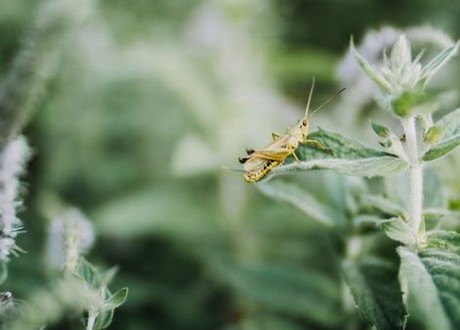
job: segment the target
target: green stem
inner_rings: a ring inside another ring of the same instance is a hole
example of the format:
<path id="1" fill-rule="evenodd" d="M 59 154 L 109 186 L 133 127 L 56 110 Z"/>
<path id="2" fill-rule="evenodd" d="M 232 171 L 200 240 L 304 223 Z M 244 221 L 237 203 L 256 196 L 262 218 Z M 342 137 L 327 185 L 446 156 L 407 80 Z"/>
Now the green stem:
<path id="1" fill-rule="evenodd" d="M 415 117 L 411 117 L 402 120 L 402 124 L 406 136 L 408 156 L 410 180 L 410 201 L 409 212 L 411 220 L 411 226 L 413 230 L 413 234 L 417 242 L 419 241 L 420 227 L 422 223 L 423 195 L 423 169 L 419 154 L 419 147 L 417 135 Z"/>
<path id="2" fill-rule="evenodd" d="M 97 315 L 97 313 L 90 312 L 88 316 L 87 327 L 86 325 L 86 330 L 92 330 L 94 326 Z"/>

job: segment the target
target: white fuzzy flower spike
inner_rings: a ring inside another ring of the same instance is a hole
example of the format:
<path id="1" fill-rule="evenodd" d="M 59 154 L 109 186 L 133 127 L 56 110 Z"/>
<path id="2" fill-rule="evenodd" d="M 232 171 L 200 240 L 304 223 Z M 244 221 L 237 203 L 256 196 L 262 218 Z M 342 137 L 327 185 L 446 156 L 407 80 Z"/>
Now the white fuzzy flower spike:
<path id="1" fill-rule="evenodd" d="M 16 236 L 22 230 L 22 222 L 17 218 L 16 209 L 20 202 L 18 199 L 19 177 L 23 170 L 24 165 L 30 153 L 29 147 L 23 137 L 19 137 L 6 145 L 3 151 L 0 155 L 0 261 L 7 261 L 10 254 L 20 250 L 15 243 Z"/>
<path id="2" fill-rule="evenodd" d="M 50 267 L 56 269 L 64 269 L 71 272 L 77 267 L 78 261 L 80 256 L 88 251 L 94 242 L 95 237 L 93 228 L 91 223 L 81 211 L 75 208 L 70 208 L 51 221 L 49 229 L 49 234 L 47 250 L 47 261 Z"/>

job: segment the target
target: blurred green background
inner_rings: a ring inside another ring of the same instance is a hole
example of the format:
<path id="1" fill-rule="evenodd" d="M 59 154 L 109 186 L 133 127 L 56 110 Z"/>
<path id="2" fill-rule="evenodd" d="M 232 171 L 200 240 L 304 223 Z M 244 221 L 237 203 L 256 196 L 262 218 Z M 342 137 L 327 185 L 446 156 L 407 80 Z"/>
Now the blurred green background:
<path id="1" fill-rule="evenodd" d="M 199 0 L 101 0 L 97 2 L 83 1 L 90 11 L 64 50 L 59 66 L 24 133 L 34 151 L 26 178 L 25 210 L 21 214 L 27 232 L 19 237 L 19 245 L 28 252 L 10 261 L 9 278 L 3 286 L 21 300 L 46 281 L 46 271 L 43 254 L 50 206 L 55 200 L 80 208 L 94 223 L 98 240 L 87 258 L 101 267 L 120 266 L 113 287 L 129 286 L 130 294 L 126 304 L 116 311 L 113 329 L 341 329 L 339 273 L 331 250 L 342 247 L 333 235 L 291 207 L 264 197 L 252 186 L 244 183 L 240 173 L 226 170 L 222 166 L 234 166 L 245 148 L 265 145 L 272 131 L 283 131 L 298 118 L 306 102 L 306 95 L 312 76 L 316 76 L 317 86 L 313 101 L 316 106 L 344 84 L 337 79 L 337 65 L 346 53 L 351 34 L 360 42 L 366 31 L 388 25 L 403 28 L 427 24 L 445 31 L 455 39 L 460 31 L 460 3 L 453 1 L 412 0 L 404 1 L 329 0 L 325 1 Z M 43 1 L 2 1 L 0 8 L 0 74 L 5 75 L 32 27 L 31 23 Z M 349 124 L 338 100 L 315 117 L 312 129 L 318 124 L 336 131 L 347 131 L 359 138 L 370 110 L 363 107 Z M 328 186 L 320 175 L 305 176 L 305 182 L 319 198 L 325 198 L 334 185 Z"/>

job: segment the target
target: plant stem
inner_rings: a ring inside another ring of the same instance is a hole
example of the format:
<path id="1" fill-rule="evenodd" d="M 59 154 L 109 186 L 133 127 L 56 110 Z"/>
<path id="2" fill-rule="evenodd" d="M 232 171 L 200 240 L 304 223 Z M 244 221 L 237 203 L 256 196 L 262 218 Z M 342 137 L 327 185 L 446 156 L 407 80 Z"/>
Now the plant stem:
<path id="1" fill-rule="evenodd" d="M 410 177 L 410 207 L 409 211 L 411 219 L 411 225 L 416 242 L 418 242 L 419 232 L 422 221 L 423 186 L 423 170 L 419 155 L 419 148 L 416 128 L 415 117 L 411 117 L 402 120 L 402 124 L 406 136 Z"/>
<path id="2" fill-rule="evenodd" d="M 90 312 L 88 316 L 87 327 L 86 325 L 86 330 L 92 330 L 94 326 L 97 315 L 97 313 Z"/>

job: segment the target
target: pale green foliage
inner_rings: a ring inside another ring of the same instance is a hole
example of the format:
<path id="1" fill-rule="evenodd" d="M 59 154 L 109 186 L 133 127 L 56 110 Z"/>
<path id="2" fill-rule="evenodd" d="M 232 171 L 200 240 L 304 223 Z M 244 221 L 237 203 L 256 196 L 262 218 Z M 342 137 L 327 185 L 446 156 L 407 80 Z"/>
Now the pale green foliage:
<path id="1" fill-rule="evenodd" d="M 250 301 L 262 307 L 311 320 L 331 327 L 340 324 L 341 314 L 335 314 L 334 310 L 341 304 L 336 294 L 339 289 L 339 285 L 333 278 L 315 270 L 308 270 L 287 264 L 277 264 L 273 263 L 267 264 L 249 263 L 237 264 L 229 262 L 216 261 L 213 266 L 236 291 L 244 295 Z"/>
<path id="2" fill-rule="evenodd" d="M 421 53 L 414 59 L 412 59 L 411 47 L 406 37 L 402 34 L 393 46 L 389 59 L 384 52 L 384 66 L 379 72 L 363 57 L 357 52 L 352 41 L 350 47 L 358 63 L 366 73 L 377 85 L 394 98 L 398 99 L 407 92 L 414 93 L 424 89 L 433 76 L 458 52 L 458 44 L 449 47 L 440 53 L 424 66 L 420 63 L 423 53 Z M 401 115 L 405 116 L 405 112 Z"/>
<path id="3" fill-rule="evenodd" d="M 33 146 L 39 160 L 41 187 L 32 187 L 34 192 L 46 187 L 67 200 L 80 199 L 99 236 L 98 257 L 114 256 L 129 259 L 130 268 L 121 266 L 118 283 L 129 283 L 131 296 L 122 320 L 115 313 L 112 328 L 161 328 L 163 319 L 170 321 L 162 328 L 297 329 L 365 329 L 364 321 L 374 328 L 403 328 L 409 310 L 409 323 L 421 315 L 404 303 L 398 272 L 401 261 L 395 250 L 401 239 L 415 256 L 431 249 L 458 254 L 458 211 L 447 208 L 454 203 L 435 172 L 455 174 L 457 170 L 424 172 L 422 188 L 424 234 L 409 242 L 405 235 L 414 237 L 410 181 L 407 173 L 412 161 L 400 132 L 382 110 L 377 130 L 383 149 L 359 130 L 358 119 L 348 110 L 367 116 L 369 108 L 351 98 L 354 83 L 342 84 L 350 91 L 311 119 L 312 132 L 318 123 L 327 128 L 310 134 L 329 148 L 321 151 L 308 144 L 299 148 L 300 165 L 289 159 L 258 187 L 263 194 L 287 203 L 274 203 L 242 183 L 239 174 L 220 170 L 222 164 L 232 164 L 245 147 L 255 148 L 267 142 L 271 130 L 280 131 L 295 121 L 295 110 L 271 80 L 270 71 L 282 70 L 304 84 L 313 72 L 324 87 L 330 80 L 337 56 L 321 49 L 298 54 L 287 48 L 264 64 L 266 54 L 264 33 L 276 25 L 267 16 L 268 1 L 137 1 L 123 6 L 124 0 L 97 2 L 102 14 L 77 33 L 77 44 L 70 35 L 64 34 L 69 57 L 53 87 L 53 96 L 35 121 Z M 67 273 L 47 274 L 43 287 L 33 282 L 16 298 L 25 300 L 12 322 L 12 329 L 53 323 L 71 317 L 73 322 L 84 316 L 81 328 L 102 329 L 111 321 L 114 310 L 126 299 L 126 288 L 111 294 L 107 285 L 115 270 L 104 273 L 80 258 L 88 246 L 79 246 L 79 234 L 71 229 L 66 252 L 55 265 L 66 265 Z M 418 47 L 402 41 L 390 54 L 391 87 L 410 88 L 420 74 L 425 57 L 413 60 L 410 53 Z M 441 117 L 431 112 L 437 104 L 429 93 L 396 99 L 383 95 L 403 109 L 404 103 L 422 105 L 426 130 L 423 153 L 445 141 L 443 130 L 431 125 Z M 433 37 L 448 56 L 425 53 L 427 61 L 437 58 L 430 70 L 445 62 L 455 43 L 427 28 L 418 30 L 420 42 Z M 18 95 L 27 110 L 30 99 L 36 100 L 54 68 L 44 65 L 38 88 Z M 455 314 L 445 286 L 434 283 L 449 323 Z M 50 203 L 40 200 L 30 206 L 47 214 Z M 168 8 L 179 8 L 181 15 L 168 22 Z M 70 11 L 62 22 L 73 22 L 82 12 Z M 41 50 L 57 50 L 50 38 Z M 372 69 L 375 63 L 357 48 Z M 456 154 L 451 153 L 434 165 L 446 162 Z M 398 38 L 378 44 L 381 50 Z M 7 279 L 23 282 L 14 272 Z M 325 116 L 339 102 L 334 116 Z M 133 34 L 128 27 L 134 22 L 137 32 Z M 146 9 L 154 8 L 154 20 Z M 426 270 L 435 279 L 440 274 Z M 4 286 L 16 295 L 16 288 Z M 396 227 L 387 228 L 397 218 Z M 424 80 L 437 83 L 427 75 Z M 81 0 L 64 3 L 82 4 Z M 9 298 L 4 306 L 11 307 Z"/>
<path id="4" fill-rule="evenodd" d="M 17 254 L 24 251 L 18 247 L 15 240 L 18 233 L 23 232 L 21 222 L 16 215 L 16 208 L 22 204 L 18 197 L 21 191 L 18 176 L 22 173 L 30 154 L 29 147 L 22 136 L 18 136 L 42 97 L 45 93 L 48 83 L 54 75 L 62 54 L 70 43 L 75 43 L 74 34 L 91 15 L 95 3 L 91 0 L 67 1 L 46 0 L 40 3 L 37 9 L 19 52 L 0 85 L 0 217 L 0 242 L 1 282 L 4 282 L 8 275 L 14 278 L 16 274 L 8 274 L 6 264 L 11 254 Z M 36 288 L 20 301 L 8 291 L 0 292 L 0 325 L 2 329 L 42 329 L 68 316 L 73 317 L 87 315 L 86 330 L 104 329 L 110 325 L 115 307 L 119 307 L 126 299 L 128 290 L 124 287 L 113 294 L 108 290 L 108 284 L 113 277 L 114 271 L 103 274 L 82 258 L 81 254 L 87 251 L 94 241 L 94 233 L 90 222 L 76 209 L 72 209 L 51 225 L 49 259 L 55 259 L 50 262 L 57 272 L 50 272 L 46 285 Z"/>
<path id="5" fill-rule="evenodd" d="M 94 235 L 87 219 L 76 209 L 69 209 L 54 222 L 55 226 L 49 237 L 49 247 L 56 250 L 53 255 L 47 257 L 54 259 L 49 264 L 53 267 L 57 267 L 60 271 L 50 284 L 50 290 L 38 289 L 25 301 L 2 318 L 4 322 L 5 329 L 23 329 L 44 326 L 57 321 L 65 315 L 75 316 L 80 314 L 85 316 L 86 330 L 94 330 L 105 329 L 111 324 L 115 308 L 123 304 L 127 297 L 128 289 L 123 288 L 114 293 L 109 292 L 108 285 L 113 278 L 116 272 L 115 268 L 102 273 L 80 255 L 87 250 L 94 239 Z"/>
<path id="6" fill-rule="evenodd" d="M 449 319 L 443 307 L 440 294 L 433 280 L 433 275 L 429 271 L 418 255 L 408 249 L 402 247 L 397 250 L 401 258 L 401 266 L 399 275 L 405 301 L 409 306 L 409 312 L 415 317 L 419 318 L 425 325 L 427 329 L 433 330 L 438 329 L 442 330 L 447 329 L 451 329 Z M 446 265 L 441 266 L 448 272 Z"/>
<path id="7" fill-rule="evenodd" d="M 364 320 L 373 325 L 378 325 L 378 329 L 403 329 L 405 325 L 405 309 L 403 305 L 395 276 L 397 269 L 394 265 L 383 260 L 375 258 L 364 258 L 361 260 L 348 260 L 344 262 L 343 269 L 344 275 L 349 285 L 357 303 L 360 307 L 359 311 Z"/>
<path id="8" fill-rule="evenodd" d="M 305 213 L 312 219 L 329 226 L 333 225 L 337 222 L 344 221 L 341 214 L 336 212 L 336 211 L 328 206 L 323 204 L 305 190 L 296 185 L 283 182 L 274 182 L 266 184 L 260 184 L 258 187 L 265 195 L 285 201 L 298 208 Z"/>
<path id="9" fill-rule="evenodd" d="M 423 52 L 413 59 L 410 41 L 403 34 L 395 38 L 389 57 L 383 51 L 383 68 L 376 67 L 357 51 L 351 41 L 351 52 L 359 66 L 377 87 L 375 99 L 387 101 L 379 103 L 386 110 L 391 110 L 399 120 L 404 136 L 394 133 L 393 123 L 379 124 L 371 120 L 371 125 L 385 152 L 339 133 L 332 133 L 321 129 L 309 135 L 309 139 L 316 140 L 326 147 L 319 149 L 312 145 L 300 145 L 296 152 L 300 163 L 290 158 L 282 165 L 272 170 L 272 181 L 259 184 L 260 191 L 268 196 L 287 202 L 303 212 L 309 218 L 340 234 L 345 244 L 345 250 L 338 256 L 345 281 L 344 286 L 349 288 L 363 320 L 376 329 L 405 329 L 406 323 L 428 329 L 456 329 L 460 327 L 460 300 L 459 283 L 460 247 L 458 213 L 450 209 L 442 181 L 436 170 L 428 167 L 427 161 L 439 158 L 453 151 L 460 143 L 460 110 L 444 111 L 447 115 L 432 123 L 438 103 L 437 96 L 428 92 L 432 79 L 458 51 L 458 43 L 451 43 L 424 65 Z M 301 181 L 286 183 L 279 176 L 319 169 L 333 170 L 342 174 L 363 177 L 382 177 L 378 180 L 347 179 L 345 184 L 319 197 L 312 194 L 312 190 L 301 186 Z M 344 310 L 350 310 L 350 300 L 346 289 L 343 299 Z M 337 197 L 342 201 L 339 209 L 336 203 Z M 354 328 L 353 321 L 349 320 L 349 327 Z M 382 250 L 392 251 L 383 255 Z"/>
<path id="10" fill-rule="evenodd" d="M 309 135 L 309 138 L 317 141 L 328 147 L 324 150 L 308 145 L 300 145 L 296 152 L 302 161 L 298 163 L 294 162 L 286 162 L 286 164 L 277 168 L 272 171 L 273 176 L 282 175 L 288 172 L 294 172 L 303 171 L 311 169 L 331 169 L 344 174 L 370 177 L 388 175 L 397 173 L 405 169 L 406 163 L 402 160 L 389 153 L 378 150 L 366 145 L 359 141 L 352 138 L 345 137 L 340 134 L 329 132 L 324 130 L 320 130 Z M 267 178 L 272 177 L 268 174 Z"/>
<path id="11" fill-rule="evenodd" d="M 433 138 L 433 128 L 437 128 L 435 131 L 438 135 L 433 143 L 430 143 L 429 149 L 425 151 L 422 158 L 426 161 L 434 160 L 447 154 L 454 149 L 460 144 L 460 109 L 457 109 L 447 114 L 432 126 L 430 128 L 425 135 L 431 134 L 431 141 Z"/>
<path id="12" fill-rule="evenodd" d="M 407 222 L 400 218 L 390 218 L 392 219 L 383 220 L 381 223 L 382 228 L 388 237 L 392 239 L 400 242 L 406 245 L 412 246 L 416 244 L 416 237 L 414 236 L 410 226 Z"/>
<path id="13" fill-rule="evenodd" d="M 116 269 L 111 269 L 105 273 L 101 273 L 92 265 L 82 258 L 81 258 L 78 266 L 74 273 L 75 276 L 83 281 L 83 290 L 87 290 L 92 297 L 85 302 L 84 308 L 88 314 L 88 318 L 86 322 L 87 326 L 87 330 L 98 330 L 107 328 L 111 324 L 115 308 L 121 306 L 127 298 L 128 292 L 128 288 L 123 288 L 118 290 L 112 294 L 107 287 L 115 274 Z"/>
<path id="14" fill-rule="evenodd" d="M 128 291 L 125 287 L 113 294 L 107 289 L 107 285 L 110 280 L 105 274 L 101 274 L 91 265 L 83 259 L 81 259 L 80 265 L 74 274 L 66 276 L 52 284 L 49 289 L 40 289 L 35 292 L 22 304 L 14 312 L 13 317 L 10 317 L 4 325 L 5 329 L 31 329 L 47 325 L 57 321 L 64 315 L 76 316 L 85 312 L 88 316 L 88 320 L 85 321 L 87 330 L 97 330 L 107 328 L 111 323 L 114 309 L 120 306 L 126 299 Z M 110 270 L 107 274 L 111 274 Z"/>

